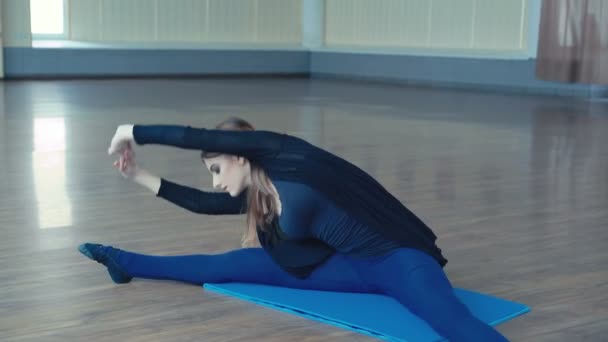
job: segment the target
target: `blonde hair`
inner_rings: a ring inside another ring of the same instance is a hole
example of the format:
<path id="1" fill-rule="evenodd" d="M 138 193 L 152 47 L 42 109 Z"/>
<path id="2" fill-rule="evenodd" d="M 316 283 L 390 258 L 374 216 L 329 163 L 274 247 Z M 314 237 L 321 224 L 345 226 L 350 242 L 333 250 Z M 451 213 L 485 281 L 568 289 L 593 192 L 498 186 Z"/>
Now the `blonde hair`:
<path id="1" fill-rule="evenodd" d="M 264 170 L 256 164 L 249 161 L 251 170 L 251 183 L 247 191 L 247 225 L 241 240 L 242 247 L 251 247 L 259 245 L 257 234 L 257 226 L 264 230 L 267 225 L 271 223 L 278 213 L 277 202 L 277 196 L 269 178 Z M 232 117 L 217 125 L 216 129 L 222 130 L 243 131 L 252 131 L 256 129 L 248 122 L 238 117 Z M 220 155 L 222 153 L 202 151 L 201 156 L 202 159 L 212 158 Z"/>

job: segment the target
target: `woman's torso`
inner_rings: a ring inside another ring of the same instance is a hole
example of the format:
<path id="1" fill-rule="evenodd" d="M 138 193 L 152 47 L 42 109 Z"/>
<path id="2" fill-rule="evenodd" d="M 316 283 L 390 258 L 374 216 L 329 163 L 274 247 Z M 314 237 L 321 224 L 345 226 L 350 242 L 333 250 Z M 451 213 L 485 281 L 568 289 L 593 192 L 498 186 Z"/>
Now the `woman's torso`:
<path id="1" fill-rule="evenodd" d="M 283 233 L 291 239 L 301 239 L 314 238 L 322 241 L 341 253 L 360 256 L 366 256 L 381 255 L 401 246 L 398 243 L 385 238 L 369 227 L 359 222 L 346 212 L 338 207 L 319 192 L 306 185 L 298 183 L 285 181 L 272 181 L 279 195 L 280 205 L 279 225 Z"/>

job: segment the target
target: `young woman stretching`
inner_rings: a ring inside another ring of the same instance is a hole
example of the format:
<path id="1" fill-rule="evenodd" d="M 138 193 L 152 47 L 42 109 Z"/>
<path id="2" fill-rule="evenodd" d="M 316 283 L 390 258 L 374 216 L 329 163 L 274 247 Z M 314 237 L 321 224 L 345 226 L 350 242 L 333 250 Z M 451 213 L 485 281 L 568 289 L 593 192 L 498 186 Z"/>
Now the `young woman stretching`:
<path id="1" fill-rule="evenodd" d="M 127 284 L 133 277 L 176 280 L 195 284 L 233 282 L 246 282 L 305 289 L 383 294 L 393 297 L 412 312 L 427 322 L 441 335 L 451 341 L 507 341 L 495 329 L 477 319 L 457 298 L 442 268 L 447 262 L 435 244 L 436 236 L 427 226 L 369 175 L 349 162 L 294 136 L 267 131 L 256 131 L 246 120 L 231 118 L 212 130 L 168 125 L 123 125 L 118 127 L 108 152 L 121 157 L 114 164 L 124 176 L 148 188 L 158 196 L 190 211 L 209 215 L 247 214 L 247 228 L 242 240 L 244 248 L 214 255 L 155 256 L 139 254 L 100 244 L 86 243 L 78 247 L 81 253 L 106 266 L 113 282 Z M 202 160 L 212 175 L 214 187 L 222 192 L 205 192 L 176 184 L 153 175 L 136 166 L 132 144 L 159 144 L 202 151 Z"/>

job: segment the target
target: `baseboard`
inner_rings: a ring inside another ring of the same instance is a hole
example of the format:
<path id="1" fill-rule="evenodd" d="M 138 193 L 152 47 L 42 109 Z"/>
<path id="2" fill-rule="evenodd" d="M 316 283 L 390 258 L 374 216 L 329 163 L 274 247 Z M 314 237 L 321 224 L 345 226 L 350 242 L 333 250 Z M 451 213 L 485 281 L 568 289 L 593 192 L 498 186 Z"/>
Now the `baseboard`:
<path id="1" fill-rule="evenodd" d="M 311 77 L 316 78 L 333 78 L 401 84 L 423 87 L 450 88 L 458 88 L 484 91 L 585 97 L 592 98 L 608 95 L 608 87 L 604 86 L 581 84 L 569 84 L 539 80 L 535 76 L 535 59 L 514 60 L 506 59 L 438 57 L 398 55 L 385 55 L 358 53 L 332 52 L 312 52 L 310 69 Z"/>
<path id="2" fill-rule="evenodd" d="M 10 79 L 41 78 L 90 78 L 168 76 L 240 75 L 279 75 L 308 74 L 310 53 L 306 51 L 250 50 L 180 50 L 104 49 L 26 48 L 4 48 L 5 77 Z"/>
<path id="3" fill-rule="evenodd" d="M 535 79 L 535 59 L 510 59 L 433 56 L 415 56 L 411 55 L 322 51 L 261 49 L 166 49 L 162 50 L 146 49 L 49 48 L 8 47 L 4 49 L 4 70 L 6 79 L 147 78 L 253 77 L 300 78 L 304 77 L 346 79 L 360 81 L 389 83 L 423 87 L 468 89 L 480 91 L 569 96 L 592 98 L 608 98 L 608 86 L 577 84 L 566 84 Z"/>

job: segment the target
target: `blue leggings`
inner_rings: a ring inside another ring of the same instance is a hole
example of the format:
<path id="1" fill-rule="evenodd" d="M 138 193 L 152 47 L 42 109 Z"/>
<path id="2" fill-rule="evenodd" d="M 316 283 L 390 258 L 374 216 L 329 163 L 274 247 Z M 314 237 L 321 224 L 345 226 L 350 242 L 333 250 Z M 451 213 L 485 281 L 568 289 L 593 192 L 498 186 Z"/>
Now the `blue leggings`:
<path id="1" fill-rule="evenodd" d="M 460 302 L 454 294 L 450 283 L 440 266 L 433 258 L 418 250 L 402 248 L 385 255 L 377 257 L 360 258 L 336 254 L 318 268 L 306 279 L 295 278 L 280 268 L 262 248 L 247 248 L 214 255 L 158 256 L 143 255 L 124 251 L 120 251 L 117 262 L 133 277 L 173 280 L 196 284 L 232 282 L 248 282 L 295 288 L 345 292 L 372 293 L 381 293 L 395 298 L 412 312 L 427 322 L 441 335 L 451 341 L 508 341 L 493 328 L 474 317 L 465 305 Z"/>

